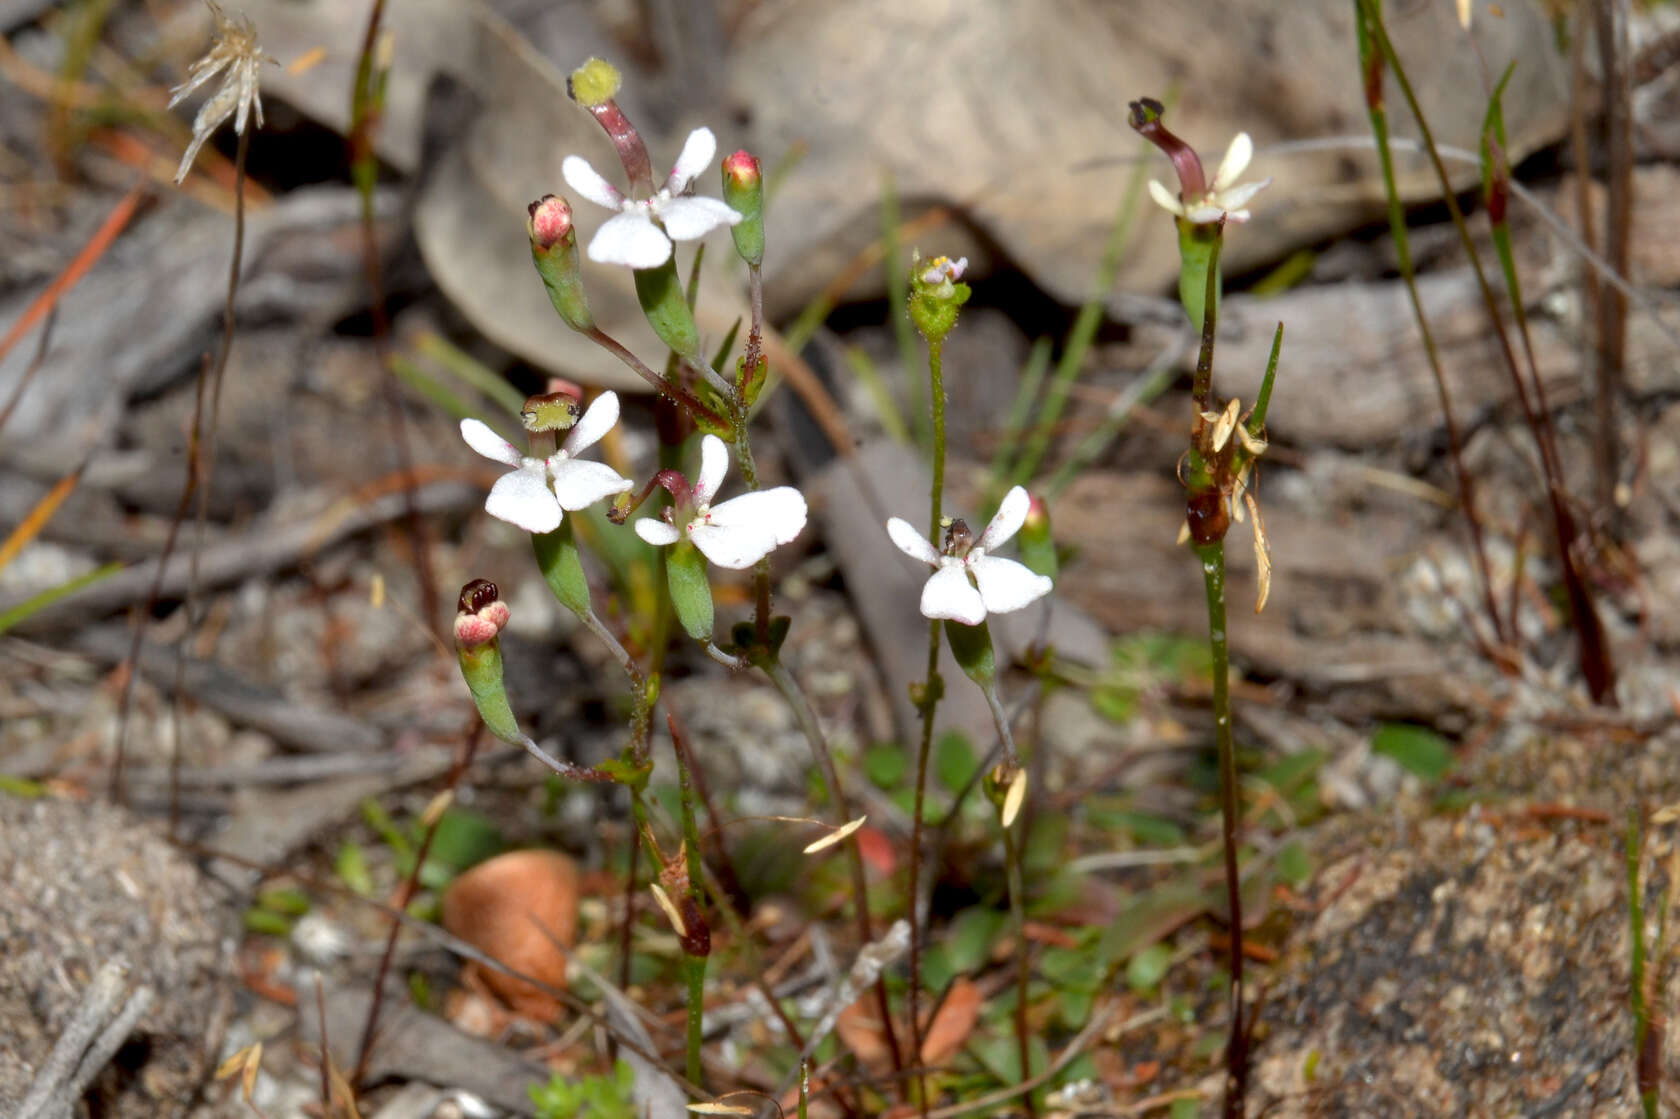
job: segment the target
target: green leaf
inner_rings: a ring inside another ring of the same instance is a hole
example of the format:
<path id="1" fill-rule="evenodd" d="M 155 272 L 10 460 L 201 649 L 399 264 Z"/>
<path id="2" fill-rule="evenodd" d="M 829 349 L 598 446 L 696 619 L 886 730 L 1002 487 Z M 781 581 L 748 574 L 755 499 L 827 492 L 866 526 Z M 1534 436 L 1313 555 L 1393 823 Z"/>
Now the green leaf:
<path id="1" fill-rule="evenodd" d="M 1449 744 L 1442 736 L 1427 728 L 1411 724 L 1391 723 L 1379 726 L 1373 734 L 1371 742 L 1373 751 L 1392 758 L 1404 768 L 1426 782 L 1432 783 L 1443 778 L 1452 766 L 1452 752 Z"/>
<path id="2" fill-rule="evenodd" d="M 943 941 L 948 960 L 953 972 L 964 973 L 976 971 L 989 961 L 992 949 L 1007 921 L 1007 914 L 998 910 L 975 906 L 961 912 L 953 922 Z"/>
<path id="3" fill-rule="evenodd" d="M 334 861 L 334 871 L 349 889 L 361 896 L 371 896 L 374 890 L 374 885 L 362 847 L 353 841 L 347 840 L 339 846 Z"/>
<path id="4" fill-rule="evenodd" d="M 878 788 L 885 790 L 894 789 L 904 781 L 909 771 L 910 763 L 906 752 L 898 743 L 884 743 L 869 747 L 863 758 L 863 766 L 868 779 Z"/>
<path id="5" fill-rule="evenodd" d="M 1298 840 L 1291 840 L 1277 852 L 1275 865 L 1278 874 L 1291 886 L 1298 888 L 1310 880 L 1314 872 L 1314 861 L 1303 843 Z"/>
<path id="6" fill-rule="evenodd" d="M 264 890 L 257 894 L 255 901 L 257 907 L 274 913 L 295 917 L 305 915 L 312 906 L 308 896 L 301 891 L 291 887 L 277 887 Z"/>
<path id="7" fill-rule="evenodd" d="M 1144 846 L 1174 847 L 1184 845 L 1187 841 L 1184 829 L 1172 820 L 1142 812 L 1123 806 L 1126 802 L 1117 798 L 1106 798 L 1088 804 L 1085 810 L 1087 818 L 1093 825 L 1106 831 L 1124 831 L 1137 843 Z"/>
<path id="8" fill-rule="evenodd" d="M 41 783 L 0 773 L 0 794 L 13 796 L 22 799 L 35 799 L 45 795 L 47 789 Z"/>
<path id="9" fill-rule="evenodd" d="M 457 808 L 450 808 L 440 817 L 430 850 L 430 858 L 457 872 L 465 870 L 501 852 L 506 846 L 506 841 L 495 823 L 483 815 Z"/>
<path id="10" fill-rule="evenodd" d="M 1155 943 L 1142 948 L 1131 957 L 1126 967 L 1126 980 L 1131 989 L 1141 994 L 1155 989 L 1165 976 L 1172 960 L 1173 950 L 1165 943 Z"/>
<path id="11" fill-rule="evenodd" d="M 941 786 L 953 794 L 961 790 L 969 781 L 974 774 L 978 763 L 974 750 L 967 737 L 961 731 L 947 730 L 935 742 L 932 760 L 935 776 Z"/>
<path id="12" fill-rule="evenodd" d="M 243 915 L 243 922 L 246 929 L 252 932 L 280 937 L 289 936 L 294 919 L 289 916 L 264 909 L 255 907 L 246 910 Z"/>

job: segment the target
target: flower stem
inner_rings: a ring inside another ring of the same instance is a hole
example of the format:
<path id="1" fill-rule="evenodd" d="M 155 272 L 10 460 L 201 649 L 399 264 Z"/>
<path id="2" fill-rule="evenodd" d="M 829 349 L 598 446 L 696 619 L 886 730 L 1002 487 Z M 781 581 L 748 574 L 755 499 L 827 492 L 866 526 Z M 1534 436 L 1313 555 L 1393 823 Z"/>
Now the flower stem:
<path id="1" fill-rule="evenodd" d="M 759 663 L 767 677 L 788 702 L 812 750 L 841 825 L 851 819 L 851 811 L 829 748 L 814 710 L 799 684 L 779 658 L 771 658 Z M 868 907 L 867 878 L 860 848 L 854 841 L 843 844 L 848 854 L 853 888 L 855 917 L 860 946 L 872 944 L 874 940 Z M 895 1074 L 903 1069 L 903 1062 L 892 1021 L 885 982 L 879 978 L 875 985 L 877 1006 Z"/>
<path id="2" fill-rule="evenodd" d="M 1212 697 L 1221 782 L 1222 843 L 1230 924 L 1230 1033 L 1227 1045 L 1227 1077 L 1224 1110 L 1225 1116 L 1243 1116 L 1247 1077 L 1246 1035 L 1243 1008 L 1243 926 L 1236 838 L 1240 825 L 1229 686 L 1229 661 L 1226 622 L 1224 543 L 1220 540 L 1194 549 L 1202 565 L 1207 606 L 1212 670 Z"/>
<path id="3" fill-rule="evenodd" d="M 647 680 L 634 658 L 592 609 L 576 615 L 585 627 L 607 647 L 626 673 L 632 689 L 632 703 L 631 744 L 633 756 L 638 763 L 645 761 L 649 752 L 648 731 L 652 707 L 647 701 Z"/>
<path id="4" fill-rule="evenodd" d="M 925 816 L 925 793 L 936 709 L 944 686 L 938 672 L 941 623 L 930 620 L 927 667 L 917 704 L 921 717 L 921 734 L 916 761 L 908 887 L 910 934 L 909 957 L 909 1016 L 913 1053 L 920 1054 L 922 1044 L 920 1014 L 920 966 L 921 962 L 920 877 Z M 939 542 L 946 450 L 945 397 L 943 386 L 943 339 L 930 339 L 928 349 L 933 454 L 930 493 L 929 540 Z M 924 1078 L 917 1077 L 917 1095 L 921 1116 L 928 1115 L 927 1085 Z"/>
<path id="5" fill-rule="evenodd" d="M 694 764 L 674 715 L 667 714 L 679 775 L 679 802 L 687 865 L 688 893 L 694 915 L 698 917 L 703 911 L 704 869 L 695 809 L 695 793 L 690 768 Z M 685 942 L 684 964 L 688 990 L 685 1076 L 692 1083 L 702 1085 L 701 1049 L 703 1038 L 704 985 L 709 955 L 687 950 Z"/>
<path id="6" fill-rule="evenodd" d="M 1020 1069 L 1020 1083 L 1024 1086 L 1029 1083 L 1033 1074 L 1031 1058 L 1030 1032 L 1027 1012 L 1030 971 L 1028 948 L 1025 932 L 1025 912 L 1022 857 L 1023 837 L 1017 837 L 1013 827 L 1002 828 L 1005 848 L 1009 905 L 1017 943 L 1016 960 L 1016 1003 L 1013 1015 Z M 1031 1092 L 1027 1090 L 1021 1098 L 1028 1117 L 1036 1116 L 1036 1106 Z"/>
<path id="7" fill-rule="evenodd" d="M 722 423 L 722 417 L 718 416 L 692 392 L 655 372 L 639 359 L 636 355 L 610 335 L 597 327 L 581 333 L 619 359 L 646 382 L 659 394 L 675 402 L 695 417 L 706 417 L 718 423 Z"/>

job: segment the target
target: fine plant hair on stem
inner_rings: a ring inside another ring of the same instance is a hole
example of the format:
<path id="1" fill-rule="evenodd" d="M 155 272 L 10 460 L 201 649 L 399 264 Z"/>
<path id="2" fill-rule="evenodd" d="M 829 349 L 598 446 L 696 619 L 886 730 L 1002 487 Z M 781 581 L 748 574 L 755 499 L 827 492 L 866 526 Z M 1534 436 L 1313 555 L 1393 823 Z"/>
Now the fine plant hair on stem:
<path id="1" fill-rule="evenodd" d="M 376 973 L 371 1000 L 358 1045 L 356 1061 L 349 1081 L 353 1086 L 362 1083 L 366 1075 L 375 1044 L 386 979 L 393 959 L 401 923 L 392 920 Z M 419 884 L 419 877 L 443 818 L 441 813 L 428 826 L 415 856 L 414 864 L 397 895 L 396 908 L 405 909 L 413 898 Z M 461 753 L 447 775 L 442 794 L 452 795 L 474 760 L 485 730 L 482 722 L 478 722 L 469 734 Z"/>
<path id="2" fill-rule="evenodd" d="M 1561 576 L 1568 598 L 1577 639 L 1580 669 L 1595 703 L 1615 707 L 1615 668 L 1596 606 L 1573 551 L 1578 534 L 1563 483 L 1550 414 L 1532 400 L 1489 282 L 1426 119 L 1405 70 L 1386 31 L 1376 0 L 1355 0 L 1359 25 L 1374 43 L 1394 75 L 1416 123 L 1423 146 L 1441 186 L 1441 196 L 1476 277 L 1478 287 L 1525 420 L 1535 440 L 1545 482 Z M 1529 376 L 1538 385 L 1538 370 L 1530 367 Z"/>
<path id="3" fill-rule="evenodd" d="M 116 744 L 109 789 L 111 799 L 121 803 L 124 794 L 122 779 L 127 730 L 141 645 L 160 592 L 161 584 L 195 491 L 200 493 L 198 513 L 199 539 L 192 553 L 184 608 L 189 624 L 178 645 L 172 708 L 173 739 L 171 753 L 170 834 L 175 835 L 179 808 L 178 776 L 180 760 L 179 700 L 183 680 L 186 644 L 197 626 L 192 625 L 213 455 L 206 455 L 206 443 L 213 449 L 219 410 L 220 392 L 235 333 L 235 305 L 242 264 L 245 228 L 244 191 L 251 128 L 240 131 L 236 147 L 234 193 L 234 233 L 223 312 L 223 331 L 217 350 L 202 366 L 196 387 L 194 418 L 190 435 L 187 473 L 144 608 L 135 615 L 117 721 Z M 207 433 L 203 418 L 205 384 L 211 385 L 211 415 Z"/>

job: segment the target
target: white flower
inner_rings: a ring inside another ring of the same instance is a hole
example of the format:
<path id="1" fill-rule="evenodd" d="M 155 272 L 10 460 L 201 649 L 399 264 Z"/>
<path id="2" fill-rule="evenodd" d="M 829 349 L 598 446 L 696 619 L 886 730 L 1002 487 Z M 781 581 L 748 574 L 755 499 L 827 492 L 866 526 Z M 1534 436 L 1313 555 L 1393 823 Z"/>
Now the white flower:
<path id="1" fill-rule="evenodd" d="M 804 529 L 808 506 L 799 490 L 787 486 L 747 493 L 713 506 L 712 502 L 728 468 L 728 450 L 722 439 L 710 434 L 703 436 L 701 468 L 693 489 L 693 508 L 680 532 L 677 526 L 649 518 L 638 518 L 635 528 L 640 538 L 655 546 L 671 545 L 685 533 L 709 562 L 721 567 L 738 570 L 750 567 L 776 547 L 791 542 Z"/>
<path id="2" fill-rule="evenodd" d="M 1241 132 L 1234 138 L 1221 162 L 1212 182 L 1202 197 L 1181 200 L 1155 179 L 1149 182 L 1149 192 L 1155 202 L 1170 212 L 1192 223 L 1204 224 L 1217 222 L 1222 216 L 1234 222 L 1246 222 L 1251 216 L 1244 206 L 1259 191 L 1271 183 L 1271 179 L 1237 185 L 1235 181 L 1247 167 L 1253 155 L 1253 144 L 1247 132 Z"/>
<path id="3" fill-rule="evenodd" d="M 682 195 L 695 178 L 710 165 L 716 150 L 716 139 L 710 130 L 703 127 L 691 132 L 664 186 L 649 200 L 628 199 L 594 170 L 584 158 L 572 154 L 564 159 L 561 171 L 567 183 L 582 197 L 606 208 L 621 211 L 602 225 L 587 246 L 587 255 L 593 261 L 645 269 L 660 267 L 671 256 L 673 240 L 696 240 L 720 226 L 737 224 L 743 217 L 719 199 Z"/>
<path id="4" fill-rule="evenodd" d="M 525 455 L 480 421 L 471 418 L 460 421 L 461 434 L 470 447 L 483 456 L 516 468 L 495 482 L 484 506 L 489 514 L 533 533 L 548 533 L 560 527 L 563 511 L 577 511 L 606 497 L 629 490 L 634 484 L 604 464 L 574 457 L 601 439 L 619 418 L 619 401 L 611 391 L 601 394 L 571 429 L 555 454 L 545 459 Z"/>
<path id="5" fill-rule="evenodd" d="M 1052 579 L 1035 573 L 1020 563 L 988 554 L 1011 539 L 1024 524 L 1031 501 L 1024 487 L 1016 486 L 1008 492 L 991 522 L 966 551 L 959 554 L 942 554 L 907 522 L 894 516 L 886 524 L 893 542 L 909 556 L 937 568 L 924 587 L 920 604 L 922 614 L 931 619 L 948 619 L 967 625 L 978 625 L 989 613 L 1003 613 L 1021 609 L 1051 591 Z"/>
<path id="6" fill-rule="evenodd" d="M 203 143 L 235 112 L 235 132 L 243 135 L 250 112 L 254 106 L 257 128 L 264 124 L 259 87 L 260 64 L 265 56 L 257 45 L 255 28 L 245 16 L 228 17 L 214 0 L 205 0 L 215 20 L 214 38 L 210 49 L 189 67 L 187 81 L 173 88 L 168 107 L 172 109 L 206 82 L 226 70 L 222 85 L 200 108 L 194 120 L 192 139 L 174 176 L 177 184 L 183 181 Z"/>

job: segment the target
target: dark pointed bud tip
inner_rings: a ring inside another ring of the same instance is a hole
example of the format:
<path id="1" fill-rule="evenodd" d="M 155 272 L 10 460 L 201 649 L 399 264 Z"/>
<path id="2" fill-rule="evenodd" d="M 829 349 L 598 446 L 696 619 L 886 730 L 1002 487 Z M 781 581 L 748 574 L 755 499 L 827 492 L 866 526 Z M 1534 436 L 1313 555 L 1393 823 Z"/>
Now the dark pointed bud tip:
<path id="1" fill-rule="evenodd" d="M 1138 129 L 1159 120 L 1164 113 L 1165 106 L 1159 101 L 1148 97 L 1128 103 L 1129 113 L 1128 120 L 1131 127 Z"/>
<path id="2" fill-rule="evenodd" d="M 499 589 L 494 583 L 483 579 L 476 579 L 464 585 L 458 599 L 458 613 L 454 625 L 454 635 L 461 648 L 473 648 L 495 639 L 511 617 L 507 606 L 499 600 Z"/>
<path id="3" fill-rule="evenodd" d="M 550 194 L 530 204 L 529 209 L 528 233 L 533 244 L 542 249 L 547 249 L 567 238 L 573 233 L 572 211 L 568 203 L 560 197 Z"/>
<path id="4" fill-rule="evenodd" d="M 739 186 L 745 188 L 753 185 L 762 177 L 762 167 L 758 158 L 743 149 L 735 152 L 724 160 L 722 166 L 725 173 Z"/>

